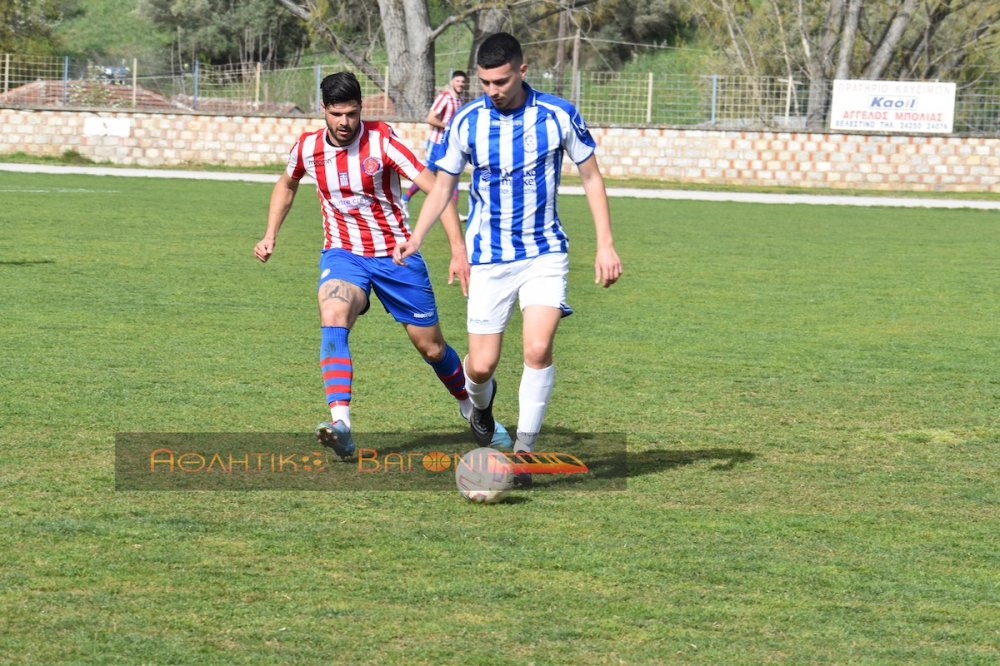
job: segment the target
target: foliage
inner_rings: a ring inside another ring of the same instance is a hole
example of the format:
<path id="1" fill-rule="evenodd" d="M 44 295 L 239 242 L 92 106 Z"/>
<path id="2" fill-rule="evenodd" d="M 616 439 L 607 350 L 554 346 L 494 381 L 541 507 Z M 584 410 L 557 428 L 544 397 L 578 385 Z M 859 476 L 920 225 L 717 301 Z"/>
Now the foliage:
<path id="1" fill-rule="evenodd" d="M 55 37 L 54 29 L 63 16 L 61 3 L 56 0 L 0 0 L 0 53 L 22 53 L 28 55 L 53 55 L 58 53 L 59 42 Z"/>
<path id="2" fill-rule="evenodd" d="M 835 79 L 924 79 L 975 80 L 982 62 L 995 59 L 997 39 L 1000 34 L 1000 1 L 976 2 L 953 2 L 949 0 L 893 0 L 870 4 L 859 0 L 763 0 L 757 3 L 744 0 L 707 0 L 699 16 L 726 57 L 718 64 L 733 73 L 754 76 L 783 76 L 808 81 L 809 89 L 806 128 L 823 129 L 830 102 L 831 81 Z"/>
<path id="3" fill-rule="evenodd" d="M 307 41 L 297 21 L 272 0 L 247 0 L 241 3 L 230 0 L 139 0 L 139 11 L 161 30 L 173 35 L 171 48 L 179 64 L 189 64 L 198 59 L 216 64 L 227 64 L 260 62 L 268 64 L 294 62 Z"/>
<path id="4" fill-rule="evenodd" d="M 151 64 L 157 68 L 169 61 L 169 50 L 173 34 L 159 28 L 138 10 L 136 5 L 128 6 L 117 0 L 75 0 L 64 5 L 71 8 L 55 30 L 61 43 L 65 44 L 70 55 L 98 60 L 124 59 L 128 62 L 135 57 L 148 68 Z"/>
<path id="5" fill-rule="evenodd" d="M 649 2 L 635 3 L 628 0 L 598 0 L 590 19 L 592 29 L 588 36 L 588 40 L 600 55 L 600 59 L 606 67 L 617 69 L 646 50 L 641 45 L 673 46 L 694 37 L 696 26 L 687 2 L 680 0 L 653 0 Z"/>
<path id="6" fill-rule="evenodd" d="M 976 67 L 996 67 L 998 40 L 1000 36 L 1000 2 L 993 0 L 974 2 L 896 0 L 863 3 L 858 0 L 763 0 L 756 2 L 741 0 L 709 0 L 698 13 L 705 34 L 725 55 L 718 64 L 728 66 L 728 72 L 766 76 L 809 76 L 809 57 L 823 50 L 823 39 L 830 40 L 830 46 L 821 55 L 823 68 L 832 74 L 837 64 L 838 49 L 846 45 L 847 75 L 862 79 L 867 71 L 888 79 L 959 79 L 975 75 Z M 895 20 L 905 27 L 886 64 L 875 72 L 870 69 L 880 47 L 887 42 L 890 24 Z M 851 7 L 858 7 L 857 35 L 847 43 Z"/>

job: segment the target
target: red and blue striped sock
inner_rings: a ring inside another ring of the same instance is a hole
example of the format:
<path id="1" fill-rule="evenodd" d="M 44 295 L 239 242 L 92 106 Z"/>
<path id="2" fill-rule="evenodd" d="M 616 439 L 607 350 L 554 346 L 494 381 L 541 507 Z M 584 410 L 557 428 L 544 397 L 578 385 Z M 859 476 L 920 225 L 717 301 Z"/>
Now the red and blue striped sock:
<path id="1" fill-rule="evenodd" d="M 445 355 L 439 360 L 434 362 L 427 360 L 440 380 L 451 394 L 459 401 L 468 400 L 468 394 L 465 387 L 465 377 L 460 358 L 457 353 L 450 345 L 446 345 Z"/>
<path id="2" fill-rule="evenodd" d="M 348 341 L 349 329 L 343 327 L 321 326 L 321 348 L 320 361 L 327 402 L 331 408 L 338 405 L 349 405 L 351 399 L 353 368 Z"/>

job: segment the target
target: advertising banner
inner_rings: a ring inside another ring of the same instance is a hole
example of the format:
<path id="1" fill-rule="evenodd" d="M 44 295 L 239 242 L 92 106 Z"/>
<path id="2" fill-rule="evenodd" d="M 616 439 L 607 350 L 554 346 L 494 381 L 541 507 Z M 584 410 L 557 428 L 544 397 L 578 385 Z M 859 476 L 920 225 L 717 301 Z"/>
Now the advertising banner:
<path id="1" fill-rule="evenodd" d="M 914 133 L 951 133 L 953 129 L 956 85 L 951 82 L 930 82 L 855 80 L 835 80 L 834 84 L 830 118 L 830 130 L 839 130 Z"/>

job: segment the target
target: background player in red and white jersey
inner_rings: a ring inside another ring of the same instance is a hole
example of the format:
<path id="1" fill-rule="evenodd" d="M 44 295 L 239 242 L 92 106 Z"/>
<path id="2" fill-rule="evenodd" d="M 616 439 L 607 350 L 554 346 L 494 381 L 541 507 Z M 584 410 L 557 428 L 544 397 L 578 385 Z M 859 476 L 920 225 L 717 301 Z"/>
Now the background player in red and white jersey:
<path id="1" fill-rule="evenodd" d="M 464 386 L 464 372 L 457 352 L 446 343 L 439 326 L 437 309 L 427 269 L 422 259 L 403 268 L 393 263 L 391 255 L 395 246 L 411 236 L 400 206 L 400 176 L 406 176 L 427 192 L 434 182 L 433 176 L 384 122 L 361 121 L 362 98 L 359 81 L 349 71 L 328 75 L 321 83 L 326 127 L 302 135 L 290 152 L 287 168 L 272 190 L 265 236 L 255 246 L 255 256 L 266 263 L 274 251 L 277 234 L 294 202 L 300 180 L 307 174 L 315 179 L 323 218 L 324 242 L 320 258 L 318 292 L 322 336 L 320 360 L 331 420 L 320 423 L 316 430 L 319 441 L 346 459 L 356 452 L 351 431 L 350 404 L 354 369 L 347 337 L 357 318 L 368 310 L 372 289 L 391 316 L 403 325 L 414 346 L 458 402 L 462 417 L 470 418 L 472 406 Z M 449 283 L 458 278 L 466 294 L 470 270 L 454 204 L 440 217 L 451 247 Z M 505 431 L 498 442 L 510 441 Z"/>
<path id="2" fill-rule="evenodd" d="M 428 166 L 433 169 L 433 161 L 432 157 L 435 146 L 442 143 L 448 124 L 453 116 L 463 104 L 463 95 L 467 82 L 467 76 L 464 71 L 456 70 L 449 81 L 448 87 L 437 95 L 426 117 L 426 122 L 433 128 L 426 142 L 427 160 Z M 408 202 L 411 197 L 421 188 L 414 182 L 403 196 L 402 203 L 404 214 L 409 218 Z M 451 196 L 457 207 L 458 197 L 458 191 L 457 186 Z"/>

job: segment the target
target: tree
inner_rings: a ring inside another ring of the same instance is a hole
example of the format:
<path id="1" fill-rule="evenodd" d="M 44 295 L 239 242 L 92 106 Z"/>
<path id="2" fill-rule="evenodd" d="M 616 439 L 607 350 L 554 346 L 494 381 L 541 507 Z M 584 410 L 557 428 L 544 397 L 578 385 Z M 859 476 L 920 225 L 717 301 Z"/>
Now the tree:
<path id="1" fill-rule="evenodd" d="M 488 36 L 494 33 L 510 29 L 510 18 L 509 13 L 498 7 L 488 7 L 477 12 L 471 17 L 472 31 L 472 42 L 469 51 L 467 69 L 470 73 L 476 72 L 476 57 L 479 47 Z"/>
<path id="2" fill-rule="evenodd" d="M 512 29 L 516 16 L 525 27 L 535 26 L 546 17 L 592 3 L 597 0 L 484 0 L 474 3 L 443 0 L 439 6 L 447 15 L 434 26 L 432 22 L 427 0 L 378 0 L 381 34 L 363 30 L 360 21 L 345 20 L 356 0 L 276 0 L 285 8 L 308 25 L 311 31 L 325 41 L 388 95 L 401 115 L 422 118 L 433 97 L 435 76 L 434 43 L 447 29 L 464 24 L 473 34 L 469 61 L 471 70 L 477 47 L 487 35 L 500 29 Z M 376 37 L 380 38 L 389 59 L 389 82 L 372 62 L 362 46 L 373 44 Z"/>
<path id="3" fill-rule="evenodd" d="M 488 35 L 499 30 L 511 30 L 526 44 L 537 42 L 551 44 L 553 35 L 558 34 L 564 47 L 567 27 L 572 24 L 574 33 L 596 33 L 601 37 L 591 44 L 590 55 L 605 65 L 620 63 L 634 51 L 636 41 L 654 42 L 675 41 L 690 25 L 681 0 L 649 0 L 639 10 L 631 0 L 484 0 L 472 3 L 451 0 L 419 0 L 378 0 L 378 26 L 365 18 L 365 5 L 357 0 L 275 0 L 307 25 L 311 33 L 331 46 L 392 99 L 398 113 L 410 117 L 424 117 L 434 92 L 434 43 L 445 31 L 463 25 L 472 35 L 468 64 L 469 72 L 475 72 L 475 55 L 479 46 Z M 530 59 L 535 69 L 562 65 L 550 54 L 562 47 L 539 49 Z M 389 82 L 370 58 L 374 43 L 384 48 L 389 60 Z"/>
<path id="4" fill-rule="evenodd" d="M 190 63 L 196 60 L 204 60 L 214 64 L 238 64 L 245 65 L 257 62 L 275 64 L 295 59 L 307 36 L 295 19 L 275 5 L 272 0 L 247 0 L 241 3 L 230 0 L 139 0 L 139 12 L 160 29 L 174 36 L 173 43 L 178 64 Z"/>
<path id="5" fill-rule="evenodd" d="M 699 16 L 726 55 L 722 65 L 729 64 L 732 71 L 755 77 L 772 75 L 807 78 L 809 85 L 806 126 L 812 130 L 824 128 L 829 106 L 831 82 L 834 78 L 893 79 L 975 79 L 976 66 L 994 54 L 1000 29 L 1000 3 L 996 0 L 883 0 L 877 3 L 858 0 L 710 0 Z"/>
<path id="6" fill-rule="evenodd" d="M 518 0 L 514 2 L 487 0 L 462 9 L 457 8 L 436 26 L 432 26 L 427 0 L 378 0 L 381 36 L 389 61 L 389 81 L 372 63 L 368 54 L 350 39 L 360 34 L 351 29 L 340 31 L 330 19 L 335 15 L 344 18 L 354 3 L 332 0 L 277 0 L 292 14 L 308 25 L 311 31 L 325 41 L 388 95 L 401 116 L 423 117 L 433 95 L 435 76 L 434 41 L 450 27 L 472 20 L 478 26 L 481 19 L 491 25 L 491 21 L 503 11 L 526 5 L 537 4 L 545 0 Z M 370 31 L 364 44 L 374 44 L 375 35 Z M 350 28 L 359 29 L 359 24 L 354 21 Z"/>
<path id="7" fill-rule="evenodd" d="M 120 0 L 64 0 L 61 4 L 65 15 L 56 28 L 56 34 L 70 56 L 107 62 L 115 60 L 123 62 L 136 58 L 141 62 L 146 73 L 169 62 L 170 48 L 174 34 L 160 29 L 137 11 L 134 6 L 124 7 Z"/>
<path id="8" fill-rule="evenodd" d="M 641 44 L 665 44 L 674 45 L 686 38 L 693 37 L 696 25 L 688 8 L 689 2 L 681 0 L 648 0 L 639 4 L 628 0 L 600 0 L 593 8 L 591 19 L 598 39 L 602 40 L 602 58 L 616 67 L 632 58 Z"/>
<path id="9" fill-rule="evenodd" d="M 53 55 L 57 49 L 57 41 L 54 35 L 53 28 L 63 16 L 59 4 L 54 0 L 0 0 L 0 52 L 14 53 L 30 55 Z"/>

